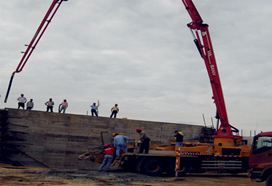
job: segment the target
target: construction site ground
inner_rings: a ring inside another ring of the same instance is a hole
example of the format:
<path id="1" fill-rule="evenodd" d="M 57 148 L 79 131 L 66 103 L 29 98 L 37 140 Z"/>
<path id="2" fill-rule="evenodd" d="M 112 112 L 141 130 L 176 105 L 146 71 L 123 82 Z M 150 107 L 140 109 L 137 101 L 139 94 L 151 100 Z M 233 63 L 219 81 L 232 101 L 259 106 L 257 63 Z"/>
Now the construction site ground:
<path id="1" fill-rule="evenodd" d="M 109 185 L 120 185 L 143 186 L 174 186 L 178 185 L 187 186 L 199 186 L 197 185 L 206 186 L 264 186 L 265 182 L 260 183 L 251 181 L 246 174 L 240 174 L 236 175 L 211 173 L 199 174 L 189 174 L 184 177 L 168 177 L 164 175 L 154 177 L 136 173 L 124 172 L 119 169 L 114 169 L 108 172 L 100 172 L 94 169 L 86 170 L 73 170 L 53 169 L 32 167 L 14 166 L 4 164 L 0 164 L 0 186 L 23 186 L 27 185 L 36 186 L 46 186 L 50 185 L 57 186 L 69 186 L 73 185 L 80 186 L 85 186 L 90 185 L 94 186 Z"/>

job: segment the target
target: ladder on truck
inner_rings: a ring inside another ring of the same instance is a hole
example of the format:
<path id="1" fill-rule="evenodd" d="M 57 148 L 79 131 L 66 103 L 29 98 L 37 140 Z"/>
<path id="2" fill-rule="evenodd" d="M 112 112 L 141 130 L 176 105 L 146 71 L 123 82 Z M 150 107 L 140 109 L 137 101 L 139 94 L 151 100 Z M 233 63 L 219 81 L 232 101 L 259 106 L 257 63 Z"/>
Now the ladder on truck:
<path id="1" fill-rule="evenodd" d="M 114 161 L 111 165 L 110 168 L 118 168 L 122 165 L 123 159 L 123 158 L 125 155 L 126 154 L 122 154 L 118 156 L 117 156 Z"/>

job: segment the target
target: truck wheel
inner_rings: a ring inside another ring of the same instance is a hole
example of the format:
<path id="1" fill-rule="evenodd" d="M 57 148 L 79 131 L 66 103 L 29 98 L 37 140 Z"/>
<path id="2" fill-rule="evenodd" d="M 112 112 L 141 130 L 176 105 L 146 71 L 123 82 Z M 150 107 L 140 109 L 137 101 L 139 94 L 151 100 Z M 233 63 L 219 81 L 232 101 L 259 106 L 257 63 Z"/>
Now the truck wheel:
<path id="1" fill-rule="evenodd" d="M 185 161 L 181 160 L 180 163 L 180 170 L 178 174 L 179 176 L 183 176 L 187 174 L 186 173 L 189 171 L 189 167 L 190 168 L 188 163 Z M 175 176 L 175 170 L 176 164 L 176 160 L 172 160 L 168 165 L 167 170 L 167 174 L 170 176 Z"/>
<path id="2" fill-rule="evenodd" d="M 266 186 L 271 186 L 272 184 L 272 174 L 269 176 L 268 177 L 266 181 Z"/>
<path id="3" fill-rule="evenodd" d="M 183 176 L 186 175 L 186 174 L 189 170 L 190 166 L 189 165 L 186 161 L 182 160 L 180 162 L 180 167 L 179 176 Z"/>
<path id="4" fill-rule="evenodd" d="M 161 173 L 163 169 L 163 164 L 157 159 L 149 159 L 145 161 L 144 160 L 142 167 L 142 169 L 143 173 L 144 173 L 150 176 L 155 176 Z"/>

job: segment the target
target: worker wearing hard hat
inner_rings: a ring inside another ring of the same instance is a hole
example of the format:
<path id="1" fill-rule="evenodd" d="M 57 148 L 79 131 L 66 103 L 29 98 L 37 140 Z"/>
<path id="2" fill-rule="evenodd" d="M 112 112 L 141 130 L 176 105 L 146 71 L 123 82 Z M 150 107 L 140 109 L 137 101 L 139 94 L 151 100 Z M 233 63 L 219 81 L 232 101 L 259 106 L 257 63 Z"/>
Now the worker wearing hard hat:
<path id="1" fill-rule="evenodd" d="M 21 96 L 17 98 L 18 102 L 18 110 L 21 106 L 24 110 L 25 108 L 25 104 L 27 101 L 27 100 L 24 96 L 24 94 L 21 94 Z"/>
<path id="2" fill-rule="evenodd" d="M 105 155 L 103 161 L 98 170 L 101 171 L 102 171 L 103 167 L 106 165 L 105 171 L 108 172 L 108 170 L 110 166 L 113 159 L 114 153 L 115 153 L 115 149 L 114 148 L 109 145 L 111 144 L 106 144 L 104 145 L 104 149 Z"/>
<path id="3" fill-rule="evenodd" d="M 183 133 L 177 130 L 176 129 L 174 137 L 176 138 L 176 144 L 174 145 L 178 146 L 183 147 Z"/>
<path id="4" fill-rule="evenodd" d="M 100 103 L 98 99 L 98 103 L 97 106 L 95 102 L 94 101 L 93 105 L 89 106 L 91 107 L 91 113 L 93 117 L 95 113 L 96 116 L 98 116 L 98 108 L 100 105 Z"/>
<path id="5" fill-rule="evenodd" d="M 147 155 L 149 152 L 149 145 L 150 139 L 148 135 L 146 134 L 148 133 L 146 133 L 139 128 L 137 128 L 136 130 L 137 134 L 138 132 L 140 136 L 140 140 L 142 143 L 140 147 L 139 153 L 143 153 L 144 150 Z"/>
<path id="6" fill-rule="evenodd" d="M 115 104 L 115 106 L 111 108 L 111 112 L 112 112 L 110 116 L 111 119 L 113 115 L 115 119 L 116 117 L 116 116 L 119 111 L 118 104 Z"/>

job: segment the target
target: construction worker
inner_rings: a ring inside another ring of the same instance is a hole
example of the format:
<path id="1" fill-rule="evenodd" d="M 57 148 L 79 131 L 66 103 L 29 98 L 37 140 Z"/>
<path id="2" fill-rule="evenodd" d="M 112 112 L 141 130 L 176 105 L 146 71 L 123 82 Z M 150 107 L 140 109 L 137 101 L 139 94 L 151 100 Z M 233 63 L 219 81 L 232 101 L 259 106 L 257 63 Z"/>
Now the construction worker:
<path id="1" fill-rule="evenodd" d="M 64 114 L 68 106 L 68 103 L 66 99 L 64 99 L 64 100 L 60 105 L 59 113 L 63 112 L 62 111 L 62 109 Z"/>
<path id="2" fill-rule="evenodd" d="M 106 144 L 104 145 L 104 149 L 105 155 L 103 161 L 98 170 L 100 171 L 98 172 L 102 171 L 103 168 L 106 164 L 105 172 L 108 172 L 108 170 L 112 162 L 114 156 L 115 150 L 114 148 L 109 145 L 111 144 Z"/>
<path id="3" fill-rule="evenodd" d="M 32 100 L 31 98 L 29 102 L 27 102 L 26 108 L 27 106 L 27 110 L 31 110 L 34 106 L 33 98 Z"/>
<path id="4" fill-rule="evenodd" d="M 176 142 L 175 146 L 178 146 L 183 147 L 183 133 L 178 131 L 177 129 L 175 132 L 174 138 L 175 137 L 176 138 Z"/>
<path id="5" fill-rule="evenodd" d="M 93 105 L 89 106 L 91 107 L 91 113 L 93 117 L 95 113 L 96 116 L 98 116 L 98 108 L 100 105 L 100 103 L 98 99 L 98 103 L 97 106 L 95 102 L 94 101 Z"/>
<path id="6" fill-rule="evenodd" d="M 18 104 L 18 110 L 21 106 L 24 110 L 25 108 L 25 104 L 27 101 L 27 100 L 24 96 L 24 94 L 21 94 L 21 97 L 18 97 L 17 100 L 19 101 Z"/>
<path id="7" fill-rule="evenodd" d="M 52 98 L 49 98 L 49 102 L 48 100 L 45 104 L 47 107 L 46 113 L 47 112 L 49 111 L 49 108 L 51 112 L 53 112 L 53 108 L 54 102 L 53 103 Z"/>
<path id="8" fill-rule="evenodd" d="M 123 150 L 125 153 L 127 148 L 126 141 L 130 141 L 132 140 L 128 137 L 123 135 L 119 135 L 118 133 L 115 133 L 114 142 L 114 146 L 116 149 L 116 156 L 119 156 L 120 155 L 120 151 L 123 146 Z"/>
<path id="9" fill-rule="evenodd" d="M 137 134 L 138 132 L 140 136 L 140 140 L 142 143 L 140 147 L 139 153 L 143 153 L 144 149 L 145 150 L 145 154 L 148 154 L 149 152 L 149 145 L 150 139 L 148 135 L 143 131 L 139 128 L 137 128 L 136 130 Z"/>
<path id="10" fill-rule="evenodd" d="M 116 116 L 119 111 L 118 104 L 115 104 L 115 106 L 111 108 L 111 112 L 112 112 L 110 116 L 111 119 L 114 114 L 114 118 L 116 118 Z"/>

